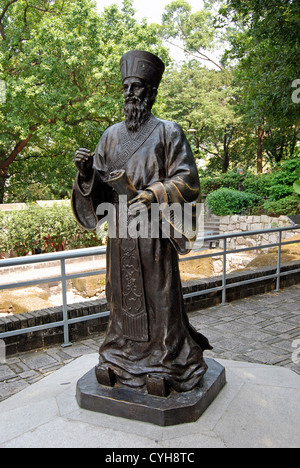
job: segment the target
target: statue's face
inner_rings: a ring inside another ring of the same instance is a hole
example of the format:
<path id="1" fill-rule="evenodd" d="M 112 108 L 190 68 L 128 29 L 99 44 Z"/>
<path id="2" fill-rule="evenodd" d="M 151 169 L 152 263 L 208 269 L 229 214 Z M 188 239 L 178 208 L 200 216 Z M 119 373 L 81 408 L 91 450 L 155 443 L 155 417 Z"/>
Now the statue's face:
<path id="1" fill-rule="evenodd" d="M 137 99 L 141 102 L 144 100 L 147 95 L 147 90 L 148 92 L 146 85 L 141 79 L 135 77 L 131 77 L 126 79 L 125 78 L 123 85 L 125 102 L 129 102 L 132 100 L 134 103 Z"/>

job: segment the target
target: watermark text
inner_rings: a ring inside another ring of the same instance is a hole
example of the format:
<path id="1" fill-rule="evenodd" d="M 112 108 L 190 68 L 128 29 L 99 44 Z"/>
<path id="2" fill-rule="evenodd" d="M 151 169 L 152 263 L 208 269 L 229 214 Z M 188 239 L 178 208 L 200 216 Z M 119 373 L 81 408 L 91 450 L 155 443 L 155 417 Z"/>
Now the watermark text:
<path id="1" fill-rule="evenodd" d="M 293 81 L 292 86 L 293 88 L 297 88 L 296 89 L 292 94 L 292 99 L 293 103 L 298 104 L 300 103 L 300 79 L 297 79 Z"/>
<path id="2" fill-rule="evenodd" d="M 180 239 L 184 238 L 189 239 L 195 239 L 199 231 L 202 231 L 204 223 L 204 208 L 203 204 L 175 203 L 171 204 L 163 203 L 162 204 L 154 203 L 148 208 L 142 203 L 138 203 L 128 208 L 128 203 L 127 196 L 119 196 L 119 204 L 104 203 L 100 204 L 97 209 L 97 214 L 100 219 L 97 229 L 98 230 L 103 223 L 108 222 L 108 237 L 112 239 L 116 238 L 123 239 L 129 238 L 134 239 L 142 238 L 143 239 L 171 238 Z"/>
<path id="3" fill-rule="evenodd" d="M 300 363 L 300 339 L 296 339 L 298 340 L 294 340 L 292 344 L 292 348 L 296 348 L 294 352 L 292 354 L 292 359 L 293 363 L 298 364 Z"/>

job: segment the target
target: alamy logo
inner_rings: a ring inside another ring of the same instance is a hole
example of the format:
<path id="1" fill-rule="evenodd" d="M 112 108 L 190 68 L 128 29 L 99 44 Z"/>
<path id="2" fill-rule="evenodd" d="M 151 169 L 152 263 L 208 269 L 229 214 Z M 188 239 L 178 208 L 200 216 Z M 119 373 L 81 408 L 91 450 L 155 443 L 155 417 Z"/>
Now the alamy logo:
<path id="1" fill-rule="evenodd" d="M 0 80 L 0 104 L 4 104 L 6 101 L 6 87 L 5 82 L 4 80 Z"/>
<path id="2" fill-rule="evenodd" d="M 293 88 L 297 88 L 292 94 L 292 99 L 293 103 L 298 104 L 300 103 L 300 79 L 297 79 L 293 81 L 292 86 Z"/>
<path id="3" fill-rule="evenodd" d="M 293 363 L 298 364 L 300 363 L 300 339 L 296 339 L 298 340 L 293 341 L 292 346 L 292 347 L 297 349 L 292 353 L 292 359 Z"/>
<path id="4" fill-rule="evenodd" d="M 128 209 L 128 201 L 127 196 L 120 195 L 118 207 L 110 203 L 103 203 L 98 206 L 97 211 L 97 215 L 102 218 L 98 225 L 97 230 L 104 222 L 108 222 L 108 237 L 112 239 L 116 238 L 125 239 L 138 239 L 157 238 L 192 239 L 196 238 L 199 231 L 202 232 L 204 228 L 204 211 L 203 204 L 198 203 L 194 205 L 186 203 L 183 206 L 178 203 L 169 204 L 165 203 L 160 204 L 156 203 L 151 204 L 150 212 L 142 203 Z"/>

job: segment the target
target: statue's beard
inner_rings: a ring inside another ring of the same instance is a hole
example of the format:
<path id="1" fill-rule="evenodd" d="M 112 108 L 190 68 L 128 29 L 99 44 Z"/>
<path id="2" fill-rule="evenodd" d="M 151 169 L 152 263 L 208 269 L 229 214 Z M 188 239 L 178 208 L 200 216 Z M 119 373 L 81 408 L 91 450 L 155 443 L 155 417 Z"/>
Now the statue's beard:
<path id="1" fill-rule="evenodd" d="M 137 97 L 131 97 L 126 100 L 124 106 L 125 122 L 128 130 L 132 132 L 137 132 L 142 125 L 149 119 L 151 112 L 152 104 L 151 106 L 147 97 L 141 100 Z"/>

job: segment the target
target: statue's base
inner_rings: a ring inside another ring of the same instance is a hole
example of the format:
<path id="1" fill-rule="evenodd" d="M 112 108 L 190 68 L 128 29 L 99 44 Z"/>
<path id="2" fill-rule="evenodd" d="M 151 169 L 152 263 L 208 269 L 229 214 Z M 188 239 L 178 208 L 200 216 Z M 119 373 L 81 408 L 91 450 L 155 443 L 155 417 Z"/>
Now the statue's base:
<path id="1" fill-rule="evenodd" d="M 186 393 L 177 393 L 173 392 L 166 398 L 151 396 L 145 391 L 116 386 L 112 388 L 99 385 L 95 373 L 95 369 L 91 370 L 78 381 L 76 396 L 79 406 L 84 409 L 119 417 L 147 422 L 161 426 L 169 426 L 197 421 L 203 413 L 217 396 L 226 383 L 225 368 L 212 359 L 206 359 L 208 369 L 198 387 Z"/>

